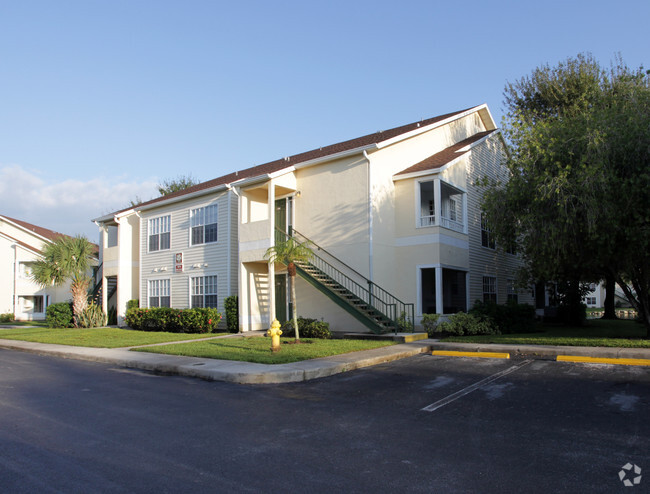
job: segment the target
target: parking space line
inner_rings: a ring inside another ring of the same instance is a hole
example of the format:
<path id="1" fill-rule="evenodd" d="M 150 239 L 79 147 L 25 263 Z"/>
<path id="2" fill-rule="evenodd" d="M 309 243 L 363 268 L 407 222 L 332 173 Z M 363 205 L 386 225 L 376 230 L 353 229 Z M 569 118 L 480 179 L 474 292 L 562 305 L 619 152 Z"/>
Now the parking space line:
<path id="1" fill-rule="evenodd" d="M 465 388 L 442 399 L 421 409 L 423 411 L 432 412 L 488 384 L 504 376 L 514 372 L 533 361 L 534 360 L 526 360 L 509 368 L 488 377 L 472 385 Z"/>

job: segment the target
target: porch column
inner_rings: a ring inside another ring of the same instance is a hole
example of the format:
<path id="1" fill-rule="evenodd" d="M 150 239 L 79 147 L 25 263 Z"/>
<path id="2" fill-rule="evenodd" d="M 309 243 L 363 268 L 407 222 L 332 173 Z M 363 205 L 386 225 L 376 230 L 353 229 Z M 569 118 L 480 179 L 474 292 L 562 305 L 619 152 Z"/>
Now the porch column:
<path id="1" fill-rule="evenodd" d="M 269 223 L 270 227 L 269 236 L 270 245 L 274 247 L 275 243 L 275 187 L 272 179 L 268 184 L 268 195 Z M 275 317 L 275 268 L 274 263 L 268 262 L 268 273 L 269 305 L 269 313 L 270 317 L 269 326 Z"/>
<path id="2" fill-rule="evenodd" d="M 439 178 L 434 179 L 434 198 L 435 220 L 435 225 L 440 226 L 441 224 L 441 215 L 442 211 L 441 204 L 442 204 L 441 197 L 441 182 Z M 438 270 L 436 270 L 436 277 L 438 274 Z"/>
<path id="3" fill-rule="evenodd" d="M 436 296 L 436 314 L 443 314 L 443 305 L 444 301 L 443 294 L 443 267 L 436 267 L 435 270 Z M 438 210 L 436 210 L 436 217 L 437 219 Z M 439 191 L 439 180 L 438 183 L 438 193 Z"/>

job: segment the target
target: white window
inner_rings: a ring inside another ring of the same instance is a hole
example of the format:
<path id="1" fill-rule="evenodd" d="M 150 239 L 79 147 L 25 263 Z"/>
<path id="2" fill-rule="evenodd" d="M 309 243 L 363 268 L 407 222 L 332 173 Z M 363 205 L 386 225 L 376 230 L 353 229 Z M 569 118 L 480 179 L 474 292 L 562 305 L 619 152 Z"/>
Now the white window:
<path id="1" fill-rule="evenodd" d="M 507 301 L 510 302 L 518 303 L 518 295 L 515 282 L 513 279 L 508 279 L 507 282 Z"/>
<path id="2" fill-rule="evenodd" d="M 596 306 L 596 297 L 586 297 L 586 305 L 591 306 Z"/>
<path id="3" fill-rule="evenodd" d="M 217 242 L 218 210 L 218 205 L 212 205 L 201 208 L 190 210 L 191 244 L 192 245 L 198 245 L 206 243 Z"/>
<path id="4" fill-rule="evenodd" d="M 170 237 L 171 215 L 166 216 L 150 219 L 149 219 L 148 224 L 149 246 L 149 251 L 153 252 L 161 250 L 170 250 Z"/>
<path id="5" fill-rule="evenodd" d="M 487 218 L 485 214 L 481 212 L 481 236 L 482 246 L 492 249 L 496 249 L 496 243 L 491 229 L 488 224 Z"/>
<path id="6" fill-rule="evenodd" d="M 149 307 L 170 307 L 170 279 L 161 279 L 159 280 L 149 280 L 148 284 L 149 292 Z"/>
<path id="7" fill-rule="evenodd" d="M 496 277 L 483 276 L 483 302 L 497 302 L 497 288 Z"/>
<path id="8" fill-rule="evenodd" d="M 218 300 L 217 297 L 217 275 L 212 276 L 196 277 L 191 278 L 191 308 L 204 307 L 211 307 L 216 308 Z"/>

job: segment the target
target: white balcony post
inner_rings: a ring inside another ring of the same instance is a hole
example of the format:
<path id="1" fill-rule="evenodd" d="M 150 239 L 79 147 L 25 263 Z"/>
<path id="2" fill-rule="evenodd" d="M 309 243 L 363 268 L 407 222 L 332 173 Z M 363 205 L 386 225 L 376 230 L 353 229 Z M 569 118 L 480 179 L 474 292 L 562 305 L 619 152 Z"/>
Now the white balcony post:
<path id="1" fill-rule="evenodd" d="M 434 181 L 434 206 L 435 212 L 434 225 L 441 226 L 442 209 L 441 192 L 441 181 L 437 177 Z"/>
<path id="2" fill-rule="evenodd" d="M 443 294 L 443 267 L 436 267 L 435 270 L 436 297 L 436 314 L 443 314 L 443 305 L 444 301 Z"/>

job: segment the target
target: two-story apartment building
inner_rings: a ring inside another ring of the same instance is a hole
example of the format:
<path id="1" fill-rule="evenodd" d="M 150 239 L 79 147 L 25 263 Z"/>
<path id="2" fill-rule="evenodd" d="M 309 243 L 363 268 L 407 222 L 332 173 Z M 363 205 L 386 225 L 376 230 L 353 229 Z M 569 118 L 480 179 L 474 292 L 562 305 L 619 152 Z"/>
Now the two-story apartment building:
<path id="1" fill-rule="evenodd" d="M 287 235 L 310 242 L 315 254 L 311 262 L 299 265 L 298 311 L 301 315 L 325 319 L 338 331 L 380 331 L 419 322 L 422 313 L 448 314 L 469 309 L 475 300 L 533 302 L 529 292 L 516 289 L 514 281 L 518 258 L 496 246 L 480 209 L 482 190 L 477 181 L 485 177 L 505 178 L 499 165 L 505 151 L 503 142 L 486 104 L 331 145 L 239 171 L 95 220 L 102 230 L 104 281 L 117 277 L 117 313 L 123 317 L 128 298 L 139 298 L 142 306 L 216 306 L 222 310 L 225 296 L 239 294 L 241 331 L 267 328 L 273 318 L 287 319 L 293 308 L 289 305 L 286 268 L 266 262 L 264 252 Z"/>
<path id="2" fill-rule="evenodd" d="M 59 287 L 51 286 L 44 287 L 34 282 L 31 278 L 31 272 L 33 264 L 42 258 L 42 250 L 46 244 L 53 242 L 63 234 L 20 220 L 0 215 L 0 314 L 12 313 L 15 320 L 45 320 L 47 307 L 52 303 L 65 302 L 71 298 L 69 282 Z"/>

